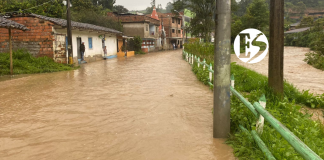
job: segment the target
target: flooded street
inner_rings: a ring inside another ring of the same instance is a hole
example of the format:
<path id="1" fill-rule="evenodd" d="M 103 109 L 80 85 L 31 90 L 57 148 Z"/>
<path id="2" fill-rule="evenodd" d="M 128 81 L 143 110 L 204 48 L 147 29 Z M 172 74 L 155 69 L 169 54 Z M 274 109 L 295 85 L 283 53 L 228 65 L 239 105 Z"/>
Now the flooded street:
<path id="1" fill-rule="evenodd" d="M 59 159 L 66 160 L 92 159 L 97 160 L 127 160 L 131 159 L 138 160 L 193 160 L 200 159 L 204 160 L 213 159 L 225 160 L 234 159 L 232 149 L 221 140 L 212 138 L 212 119 L 213 93 L 194 76 L 188 63 L 181 59 L 181 50 L 176 51 L 152 53 L 145 55 L 140 55 L 129 58 L 113 59 L 85 64 L 79 70 L 46 74 L 38 74 L 11 80 L 0 81 L 0 160 L 55 160 Z"/>
<path id="2" fill-rule="evenodd" d="M 301 91 L 304 90 L 309 90 L 310 93 L 320 94 L 324 94 L 324 71 L 317 69 L 303 61 L 306 53 L 310 52 L 310 48 L 298 47 L 288 47 L 284 46 L 284 77 L 288 82 L 293 84 L 295 87 Z M 251 64 L 245 63 L 238 59 L 236 55 L 232 53 L 231 58 L 232 62 L 236 62 L 240 65 L 255 71 L 266 76 L 268 75 L 268 58 L 269 52 L 268 55 L 261 61 L 257 63 Z"/>

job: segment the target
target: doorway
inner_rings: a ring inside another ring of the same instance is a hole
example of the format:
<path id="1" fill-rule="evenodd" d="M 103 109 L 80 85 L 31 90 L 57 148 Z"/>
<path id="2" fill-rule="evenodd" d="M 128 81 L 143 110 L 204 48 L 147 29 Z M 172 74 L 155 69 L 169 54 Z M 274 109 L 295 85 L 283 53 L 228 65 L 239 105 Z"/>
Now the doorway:
<path id="1" fill-rule="evenodd" d="M 81 59 L 81 55 L 80 48 L 81 44 L 82 40 L 81 42 L 81 37 L 77 37 L 77 58 L 80 59 Z"/>

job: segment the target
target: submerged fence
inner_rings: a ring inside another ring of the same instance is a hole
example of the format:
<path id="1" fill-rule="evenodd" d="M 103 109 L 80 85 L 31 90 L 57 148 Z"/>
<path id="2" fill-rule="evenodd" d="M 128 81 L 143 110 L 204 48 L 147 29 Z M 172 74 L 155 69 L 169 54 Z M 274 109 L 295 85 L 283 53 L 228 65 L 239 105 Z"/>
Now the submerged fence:
<path id="1" fill-rule="evenodd" d="M 247 100 L 237 91 L 234 88 L 234 77 L 232 74 L 231 79 L 231 87 L 230 85 L 231 94 L 236 96 L 254 115 L 258 119 L 256 125 L 256 131 L 254 130 L 250 132 L 242 126 L 239 126 L 241 130 L 247 133 L 251 134 L 254 140 L 268 159 L 271 160 L 275 160 L 275 158 L 269 150 L 265 144 L 258 135 L 262 133 L 264 122 L 264 120 L 268 121 L 270 125 L 286 139 L 289 143 L 304 159 L 309 160 L 324 160 L 320 157 L 288 129 L 279 121 L 276 119 L 265 109 L 266 105 L 266 99 L 264 95 L 259 99 L 259 102 L 255 102 L 253 105 Z M 196 62 L 198 67 L 203 66 L 203 70 L 208 69 L 209 73 L 209 80 L 208 84 L 213 87 L 213 76 L 212 76 L 214 72 L 212 68 L 212 64 L 208 65 L 205 60 L 201 61 L 199 57 L 190 54 L 183 50 L 183 55 L 188 63 L 192 65 Z"/>

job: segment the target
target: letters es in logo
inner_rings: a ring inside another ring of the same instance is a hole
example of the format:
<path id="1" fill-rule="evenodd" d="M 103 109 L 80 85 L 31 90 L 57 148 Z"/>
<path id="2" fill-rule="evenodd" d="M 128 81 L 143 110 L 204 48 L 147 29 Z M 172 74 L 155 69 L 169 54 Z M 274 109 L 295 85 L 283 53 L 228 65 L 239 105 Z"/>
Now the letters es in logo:
<path id="1" fill-rule="evenodd" d="M 244 62 L 252 63 L 256 63 L 259 62 L 267 55 L 269 47 L 268 41 L 266 36 L 260 31 L 256 29 L 246 29 L 242 31 L 236 36 L 236 37 L 234 41 L 234 50 L 237 57 Z M 255 57 L 260 50 L 260 47 L 256 46 L 253 46 L 252 43 L 253 41 L 262 42 L 266 44 L 266 49 L 262 52 L 264 53 L 259 54 L 258 57 Z M 245 52 L 245 56 L 240 54 L 240 50 L 241 40 L 244 40 L 245 38 L 244 44 Z M 255 58 L 252 60 L 250 59 Z"/>

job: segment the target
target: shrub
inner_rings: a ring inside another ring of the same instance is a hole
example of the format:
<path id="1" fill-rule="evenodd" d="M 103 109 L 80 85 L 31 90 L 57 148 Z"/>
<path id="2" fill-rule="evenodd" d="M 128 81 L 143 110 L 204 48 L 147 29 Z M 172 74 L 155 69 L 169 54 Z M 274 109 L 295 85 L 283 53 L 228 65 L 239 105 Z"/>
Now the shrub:
<path id="1" fill-rule="evenodd" d="M 18 50 L 13 52 L 13 70 L 14 74 L 25 74 L 38 73 L 53 72 L 69 70 L 76 69 L 77 67 L 70 66 L 65 64 L 62 64 L 54 62 L 54 60 L 45 56 L 46 57 L 40 57 L 36 58 L 32 56 L 25 50 Z M 10 60 L 9 53 L 0 53 L 0 75 L 5 75 L 10 74 Z"/>

